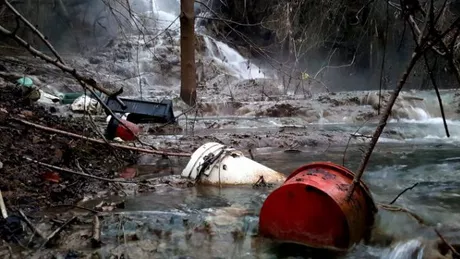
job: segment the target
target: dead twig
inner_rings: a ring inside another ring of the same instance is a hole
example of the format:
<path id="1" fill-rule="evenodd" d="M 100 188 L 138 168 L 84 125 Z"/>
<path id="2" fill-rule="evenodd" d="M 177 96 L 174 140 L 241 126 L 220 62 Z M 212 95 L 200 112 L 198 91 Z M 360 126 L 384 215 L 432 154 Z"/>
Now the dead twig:
<path id="1" fill-rule="evenodd" d="M 367 150 L 364 155 L 362 159 L 359 167 L 352 183 L 348 191 L 347 195 L 348 199 L 350 199 L 354 191 L 355 186 L 359 183 L 373 151 L 383 130 L 384 129 L 389 118 L 393 107 L 399 94 L 403 87 L 409 75 L 416 63 L 420 56 L 417 49 L 415 50 L 407 67 L 390 99 L 382 114 L 382 116 L 372 136 L 372 139 Z"/>
<path id="2" fill-rule="evenodd" d="M 67 221 L 62 225 L 54 231 L 48 236 L 46 237 L 44 243 L 39 247 L 42 248 L 47 245 L 48 242 L 59 233 L 68 225 L 74 221 L 78 217 L 74 216 L 72 218 Z"/>
<path id="3" fill-rule="evenodd" d="M 63 64 L 64 64 L 63 60 L 51 44 L 41 32 L 34 26 L 23 16 L 14 8 L 8 0 L 4 0 L 5 6 L 12 12 L 23 22 L 41 39 L 54 55 L 57 59 L 57 60 Z"/>
<path id="4" fill-rule="evenodd" d="M 107 144 L 102 140 L 96 139 L 64 131 L 55 129 L 37 124 L 27 121 L 20 119 L 11 119 L 25 125 L 27 125 L 45 131 L 63 135 L 89 141 L 94 143 Z M 109 143 L 110 146 L 123 149 L 139 152 L 146 153 L 161 155 L 169 156 L 190 157 L 192 154 L 183 152 L 182 153 L 156 150 L 146 149 L 114 143 Z"/>
<path id="5" fill-rule="evenodd" d="M 406 188 L 397 195 L 389 204 L 391 205 L 395 203 L 399 197 L 403 195 L 403 194 L 409 190 L 411 190 L 416 187 L 419 183 L 418 182 L 416 183 L 411 186 L 407 188 Z"/>
<path id="6" fill-rule="evenodd" d="M 1 213 L 3 218 L 6 219 L 8 216 L 7 211 L 3 198 L 1 190 L 0 191 L 0 207 Z"/>
<path id="7" fill-rule="evenodd" d="M 33 231 L 34 235 L 37 234 L 43 239 L 46 239 L 46 236 L 37 228 L 33 224 L 24 213 L 21 209 L 19 209 L 19 213 L 25 222 L 28 227 Z"/>
<path id="8" fill-rule="evenodd" d="M 419 224 L 423 225 L 427 225 L 423 219 L 421 217 L 414 213 L 402 207 L 398 207 L 393 205 L 383 204 L 378 204 L 378 207 L 385 210 L 395 212 L 403 212 L 407 214 L 416 220 Z"/>
<path id="9" fill-rule="evenodd" d="M 366 152 L 362 159 L 359 167 L 352 183 L 347 193 L 347 199 L 348 201 L 351 197 L 357 184 L 359 184 L 360 180 L 369 161 L 371 155 L 377 143 L 379 138 L 383 131 L 390 116 L 393 107 L 408 77 L 418 60 L 428 48 L 430 48 L 442 40 L 444 36 L 448 34 L 451 30 L 455 29 L 460 21 L 460 18 L 457 19 L 442 33 L 437 34 L 435 38 L 431 40 L 430 34 L 425 35 L 426 33 L 429 17 L 428 14 L 425 18 L 425 23 L 417 40 L 416 38 L 417 46 L 414 51 L 405 71 L 401 77 L 396 87 L 389 100 L 380 120 L 378 125 L 375 130 L 370 143 Z"/>
<path id="10" fill-rule="evenodd" d="M 249 149 L 248 152 L 249 153 L 252 160 L 255 160 L 255 158 L 252 152 L 252 149 Z"/>
<path id="11" fill-rule="evenodd" d="M 433 73 L 433 69 L 430 69 L 426 53 L 424 53 L 423 56 L 425 65 L 428 71 L 429 76 L 432 84 L 435 90 L 436 95 L 438 100 L 440 110 L 443 121 L 444 128 L 446 133 L 446 135 L 449 139 L 450 135 L 447 123 L 442 100 L 439 90 L 438 86 L 435 79 L 434 78 Z"/>
<path id="12" fill-rule="evenodd" d="M 342 165 L 345 166 L 346 158 L 346 156 L 349 146 L 350 143 L 352 138 L 357 135 L 359 131 L 369 120 L 369 119 L 365 121 L 364 122 L 359 128 L 358 126 L 358 128 L 355 132 L 351 134 L 347 142 L 347 144 L 344 151 L 342 159 Z"/>
<path id="13" fill-rule="evenodd" d="M 98 213 L 100 212 L 89 208 L 88 208 L 76 205 L 70 204 L 61 204 L 59 205 L 51 206 L 51 208 L 66 207 L 72 207 L 78 209 L 84 210 L 94 213 Z"/>
<path id="14" fill-rule="evenodd" d="M 447 241 L 436 228 L 434 230 L 443 243 L 445 243 L 452 252 L 452 253 L 458 257 L 460 257 L 460 255 L 454 247 L 448 242 Z"/>
<path id="15" fill-rule="evenodd" d="M 27 157 L 23 158 L 31 162 L 47 167 L 54 170 L 60 171 L 60 172 L 72 174 L 88 178 L 109 182 L 113 182 L 130 183 L 139 184 L 139 182 L 134 181 L 130 181 L 118 179 L 113 179 L 105 178 L 87 174 L 86 173 L 78 172 L 73 170 L 60 167 L 41 162 Z"/>
<path id="16" fill-rule="evenodd" d="M 93 220 L 93 226 L 91 242 L 93 248 L 97 248 L 101 246 L 101 226 L 99 218 L 97 215 L 94 215 Z"/>

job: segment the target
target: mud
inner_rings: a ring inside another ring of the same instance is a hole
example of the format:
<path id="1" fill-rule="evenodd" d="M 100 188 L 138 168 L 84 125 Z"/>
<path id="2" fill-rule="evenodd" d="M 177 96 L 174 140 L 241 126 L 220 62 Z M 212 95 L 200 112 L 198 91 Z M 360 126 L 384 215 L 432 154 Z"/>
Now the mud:
<path id="1" fill-rule="evenodd" d="M 56 110 L 23 101 L 20 90 L 10 83 L 0 81 L 0 161 L 2 165 L 0 172 L 2 179 L 0 185 L 7 207 L 12 210 L 21 208 L 27 211 L 35 211 L 41 208 L 61 204 L 73 204 L 85 196 L 103 192 L 117 192 L 109 183 L 61 172 L 44 167 L 28 160 L 31 159 L 56 166 L 81 172 L 83 170 L 90 174 L 106 178 L 113 178 L 118 176 L 119 168 L 136 162 L 138 154 L 129 151 L 119 150 L 114 150 L 105 145 L 92 143 L 57 134 L 51 134 L 19 123 L 14 119 L 21 119 L 48 127 L 91 137 L 97 137 L 87 118 L 64 118 L 51 113 Z"/>

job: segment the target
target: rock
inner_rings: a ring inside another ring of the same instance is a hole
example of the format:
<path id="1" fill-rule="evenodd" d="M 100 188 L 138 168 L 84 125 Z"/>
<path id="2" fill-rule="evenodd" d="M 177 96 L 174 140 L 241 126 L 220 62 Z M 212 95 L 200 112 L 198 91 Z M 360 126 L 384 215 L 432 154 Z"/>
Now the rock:
<path id="1" fill-rule="evenodd" d="M 0 123 L 4 123 L 6 120 L 8 116 L 8 111 L 6 109 L 0 108 Z"/>
<path id="2" fill-rule="evenodd" d="M 447 247 L 443 241 L 439 240 L 428 240 L 430 241 L 425 241 L 423 257 L 421 258 L 426 259 L 452 259 L 453 257 L 452 255 L 452 251 Z"/>
<path id="3" fill-rule="evenodd" d="M 32 111 L 24 110 L 20 113 L 23 115 L 23 116 L 27 118 L 27 117 L 31 117 L 35 115 L 34 114 Z"/>
<path id="4" fill-rule="evenodd" d="M 90 57 L 89 59 L 89 63 L 92 64 L 98 64 L 102 63 L 102 59 L 98 57 Z"/>
<path id="5" fill-rule="evenodd" d="M 130 53 L 126 52 L 122 51 L 124 52 L 117 52 L 116 54 L 116 58 L 119 59 L 128 59 L 130 57 Z"/>
<path id="6" fill-rule="evenodd" d="M 114 73 L 121 76 L 128 78 L 132 78 L 132 77 L 136 76 L 136 72 L 134 68 L 129 66 L 127 66 L 120 64 L 115 64 L 113 70 Z"/>

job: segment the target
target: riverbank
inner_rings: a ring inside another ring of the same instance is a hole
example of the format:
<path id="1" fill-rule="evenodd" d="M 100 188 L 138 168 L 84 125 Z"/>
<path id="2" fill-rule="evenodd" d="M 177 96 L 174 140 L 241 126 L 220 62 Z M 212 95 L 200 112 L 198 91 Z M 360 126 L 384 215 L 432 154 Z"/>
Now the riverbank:
<path id="1" fill-rule="evenodd" d="M 0 185 L 7 207 L 13 210 L 21 209 L 32 212 L 50 206 L 66 204 L 73 204 L 87 196 L 100 195 L 102 191 L 108 194 L 114 194 L 118 192 L 110 182 L 102 181 L 65 172 L 41 165 L 39 163 L 47 164 L 58 167 L 103 178 L 111 179 L 118 176 L 120 169 L 127 165 L 136 163 L 138 154 L 130 151 L 110 149 L 107 145 L 94 143 L 60 134 L 52 134 L 24 124 L 19 120 L 23 120 L 44 126 L 89 137 L 98 137 L 86 119 L 69 117 L 65 118 L 56 115 L 56 109 L 35 104 L 29 105 L 23 98 L 19 88 L 10 83 L 0 82 L 0 132 L 1 136 L 0 147 L 0 156 L 2 180 Z"/>

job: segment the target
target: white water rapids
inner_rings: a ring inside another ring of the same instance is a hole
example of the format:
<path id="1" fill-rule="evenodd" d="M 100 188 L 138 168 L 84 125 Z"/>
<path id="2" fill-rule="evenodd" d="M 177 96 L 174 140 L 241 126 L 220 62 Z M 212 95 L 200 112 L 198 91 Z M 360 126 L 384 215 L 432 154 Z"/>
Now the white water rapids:
<path id="1" fill-rule="evenodd" d="M 421 241 L 416 239 L 414 239 L 406 242 L 402 242 L 397 244 L 394 248 L 383 255 L 382 254 L 381 259 L 423 259 L 424 249 L 424 248 Z"/>

